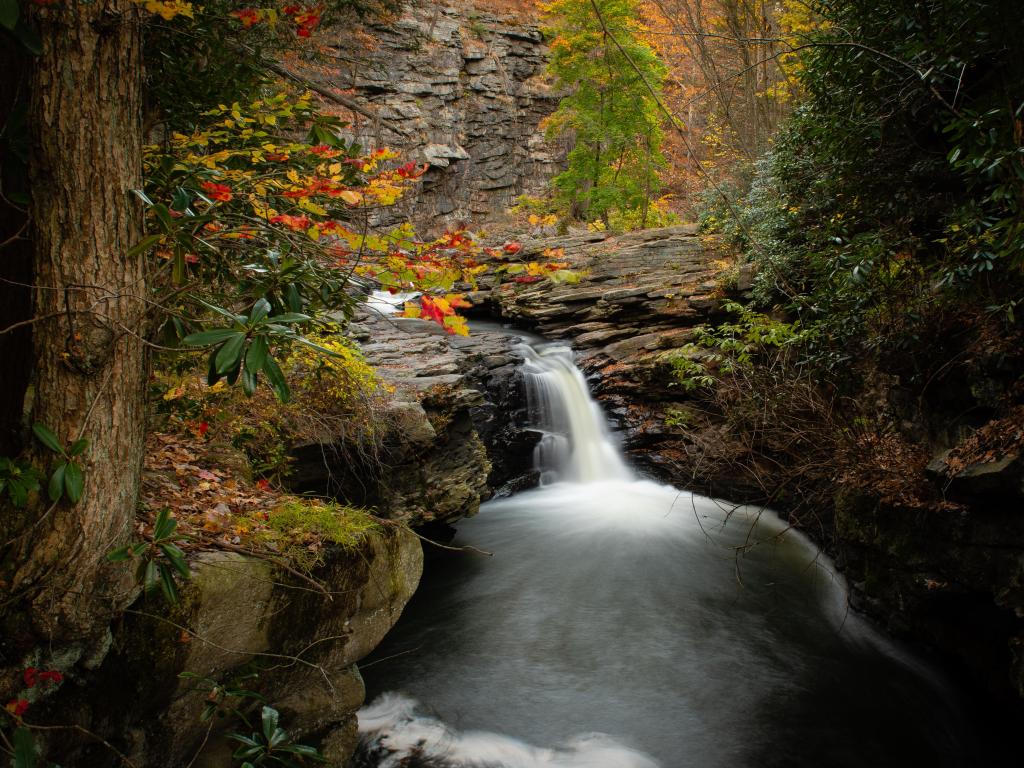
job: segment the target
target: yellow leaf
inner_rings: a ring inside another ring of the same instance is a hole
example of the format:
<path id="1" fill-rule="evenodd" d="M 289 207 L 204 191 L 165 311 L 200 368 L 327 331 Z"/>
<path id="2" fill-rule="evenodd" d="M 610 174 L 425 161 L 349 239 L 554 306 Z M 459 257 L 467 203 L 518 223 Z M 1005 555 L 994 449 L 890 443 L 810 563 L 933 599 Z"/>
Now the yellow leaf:
<path id="1" fill-rule="evenodd" d="M 452 315 L 444 317 L 444 327 L 458 335 L 465 336 L 469 336 L 469 331 L 466 319 L 464 317 L 457 315 Z"/>
<path id="2" fill-rule="evenodd" d="M 319 216 L 324 216 L 328 213 L 325 208 L 311 201 L 307 198 L 302 198 L 297 201 L 299 207 L 302 209 Z"/>
<path id="3" fill-rule="evenodd" d="M 362 195 L 352 190 L 346 190 L 340 193 L 340 197 L 348 204 L 354 206 L 358 205 L 362 200 Z"/>
<path id="4" fill-rule="evenodd" d="M 185 386 L 179 386 L 169 390 L 162 396 L 165 401 L 170 401 L 178 399 L 185 394 Z"/>
<path id="5" fill-rule="evenodd" d="M 318 227 L 313 226 L 315 227 L 311 227 L 307 230 L 307 234 L 310 239 L 314 241 L 319 241 L 321 233 Z"/>

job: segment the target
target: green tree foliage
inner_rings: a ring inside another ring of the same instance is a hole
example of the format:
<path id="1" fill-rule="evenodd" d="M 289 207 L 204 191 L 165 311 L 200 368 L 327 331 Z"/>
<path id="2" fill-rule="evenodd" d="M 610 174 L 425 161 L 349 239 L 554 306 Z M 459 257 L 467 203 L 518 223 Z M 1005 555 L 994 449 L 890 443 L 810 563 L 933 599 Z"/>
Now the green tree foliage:
<path id="1" fill-rule="evenodd" d="M 568 169 L 553 179 L 558 203 L 579 219 L 599 218 L 608 226 L 612 212 L 640 211 L 641 226 L 646 226 L 650 204 L 660 188 L 658 172 L 665 164 L 660 150 L 662 139 L 656 94 L 660 93 L 666 70 L 651 47 L 640 39 L 634 0 L 556 0 L 546 7 L 552 38 L 549 72 L 556 78 L 556 85 L 567 92 L 547 126 L 549 136 L 568 136 L 575 141 L 568 158 Z"/>
<path id="2" fill-rule="evenodd" d="M 763 305 L 780 304 L 824 331 L 815 337 L 819 354 L 835 365 L 860 352 L 880 352 L 911 375 L 927 377 L 956 313 L 974 307 L 1013 326 L 1018 321 L 1014 311 L 1024 293 L 1024 140 L 1024 63 L 1013 35 L 1020 25 L 1018 4 L 1004 0 L 899 0 L 889 3 L 848 0 L 815 6 L 823 22 L 807 42 L 799 74 L 806 96 L 761 163 L 748 198 L 735 202 L 740 215 L 727 224 L 761 269 L 754 293 Z M 929 355 L 905 354 L 928 347 Z"/>

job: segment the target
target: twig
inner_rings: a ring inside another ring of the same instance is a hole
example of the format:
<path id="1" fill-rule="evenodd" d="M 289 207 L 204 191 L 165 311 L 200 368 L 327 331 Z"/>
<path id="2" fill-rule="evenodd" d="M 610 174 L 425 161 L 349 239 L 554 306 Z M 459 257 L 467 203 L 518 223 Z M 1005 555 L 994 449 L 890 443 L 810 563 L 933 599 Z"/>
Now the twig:
<path id="1" fill-rule="evenodd" d="M 322 666 L 293 655 L 262 651 L 242 650 L 225 647 L 206 638 L 186 626 L 160 615 L 135 609 L 127 608 L 124 613 L 132 614 L 155 620 L 168 625 L 203 643 L 223 652 L 239 656 L 248 656 L 288 660 L 295 664 L 302 664 L 323 674 L 324 670 Z"/>
<path id="2" fill-rule="evenodd" d="M 199 535 L 199 540 L 214 547 L 247 555 L 269 561 L 289 573 L 314 587 L 316 591 L 322 594 L 330 600 L 334 600 L 332 594 L 323 584 L 289 565 L 283 558 L 260 551 L 229 543 L 219 539 Z"/>
<path id="3" fill-rule="evenodd" d="M 207 744 L 215 721 L 211 717 L 206 732 L 201 743 L 191 759 L 185 767 L 186 768 L 192 768 L 192 767 Z"/>
<path id="4" fill-rule="evenodd" d="M 40 725 L 32 724 L 21 721 L 20 725 L 31 730 L 49 731 L 62 730 L 73 730 L 97 741 L 103 745 L 119 758 L 120 761 L 129 768 L 138 768 L 127 756 L 102 737 L 78 724 L 64 725 Z"/>
<path id="5" fill-rule="evenodd" d="M 364 670 L 377 664 L 419 651 L 423 647 L 420 645 L 410 649 L 381 658 L 365 664 L 359 664 L 360 671 Z"/>
<path id="6" fill-rule="evenodd" d="M 370 515 L 374 520 L 384 525 L 389 525 L 407 530 L 419 539 L 441 549 L 451 551 L 472 551 L 489 557 L 493 556 L 493 553 L 470 545 L 455 546 L 445 545 L 424 536 L 403 523 Z"/>
<path id="7" fill-rule="evenodd" d="M 266 67 L 275 73 L 291 80 L 346 108 L 367 118 L 373 122 L 375 126 L 381 126 L 405 138 L 410 138 L 410 133 L 404 129 L 383 120 L 375 113 L 364 107 L 353 100 L 336 93 L 290 70 L 278 62 L 270 61 L 264 61 Z"/>

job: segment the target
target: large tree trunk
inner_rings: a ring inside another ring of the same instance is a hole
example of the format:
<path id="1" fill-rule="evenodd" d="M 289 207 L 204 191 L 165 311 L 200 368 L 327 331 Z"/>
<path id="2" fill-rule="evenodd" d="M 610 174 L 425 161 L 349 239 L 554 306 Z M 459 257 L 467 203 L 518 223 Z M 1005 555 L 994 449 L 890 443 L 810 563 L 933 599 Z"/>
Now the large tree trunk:
<path id="1" fill-rule="evenodd" d="M 142 236 L 142 213 L 130 190 L 141 186 L 141 33 L 138 6 L 129 0 L 96 0 L 34 10 L 34 19 L 43 42 L 43 54 L 35 60 L 31 84 L 31 209 L 35 297 L 32 421 L 43 423 L 67 443 L 83 435 L 90 443 L 84 457 L 85 491 L 76 506 L 64 499 L 51 508 L 45 499 L 3 541 L 16 537 L 3 554 L 7 586 L 18 600 L 4 609 L 6 626 L 18 626 L 21 644 L 44 640 L 59 648 L 79 646 L 83 654 L 132 595 L 125 567 L 106 564 L 105 555 L 129 535 L 134 517 L 144 439 L 146 356 L 142 341 L 146 288 L 144 259 L 126 253 Z M 36 452 L 37 459 L 52 461 L 53 453 Z"/>

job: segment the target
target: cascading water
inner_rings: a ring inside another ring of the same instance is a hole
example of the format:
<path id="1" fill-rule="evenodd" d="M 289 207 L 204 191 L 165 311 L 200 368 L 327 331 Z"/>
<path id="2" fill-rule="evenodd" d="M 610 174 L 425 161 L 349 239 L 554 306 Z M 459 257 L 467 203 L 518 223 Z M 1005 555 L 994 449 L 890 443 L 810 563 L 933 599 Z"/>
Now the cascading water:
<path id="1" fill-rule="evenodd" d="M 535 449 L 534 464 L 541 473 L 541 484 L 546 485 L 558 480 L 586 483 L 601 480 L 629 480 L 633 477 L 612 443 L 598 406 L 590 397 L 584 377 L 573 361 L 571 348 L 551 345 L 536 349 L 524 344 L 518 348 L 525 360 L 521 369 L 525 383 L 532 425 L 542 430 L 544 434 Z"/>
<path id="2" fill-rule="evenodd" d="M 494 552 L 490 558 L 468 551 L 439 559 L 383 646 L 362 666 L 371 703 L 360 712 L 361 751 L 358 765 L 623 768 L 760 768 L 803 766 L 818 768 L 967 768 L 1000 764 L 990 757 L 979 760 L 979 742 L 942 681 L 847 610 L 844 586 L 824 555 L 770 512 L 728 505 L 636 478 L 623 463 L 566 347 L 525 349 L 523 370 L 532 412 L 547 436 L 536 458 L 546 478 L 543 487 L 487 503 L 476 518 L 462 522 L 455 542 Z"/>

